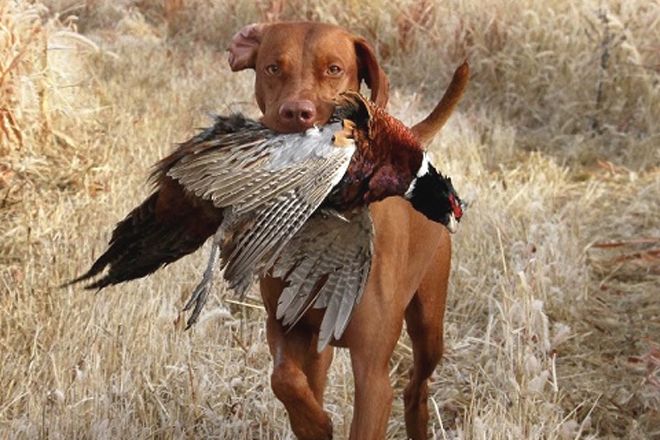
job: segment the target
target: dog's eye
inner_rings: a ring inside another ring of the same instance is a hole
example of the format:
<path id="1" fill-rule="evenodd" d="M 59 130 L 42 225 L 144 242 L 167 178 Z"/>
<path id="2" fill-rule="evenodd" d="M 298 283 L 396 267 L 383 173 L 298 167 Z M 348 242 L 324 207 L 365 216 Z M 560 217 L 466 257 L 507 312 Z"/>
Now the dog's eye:
<path id="1" fill-rule="evenodd" d="M 335 64 L 333 64 L 329 66 L 327 70 L 327 74 L 331 76 L 337 76 L 341 75 L 342 71 L 342 68 L 339 66 Z"/>
<path id="2" fill-rule="evenodd" d="M 278 65 L 274 64 L 271 64 L 266 66 L 265 71 L 268 75 L 272 75 L 273 76 L 279 74 L 280 70 L 280 68 Z"/>

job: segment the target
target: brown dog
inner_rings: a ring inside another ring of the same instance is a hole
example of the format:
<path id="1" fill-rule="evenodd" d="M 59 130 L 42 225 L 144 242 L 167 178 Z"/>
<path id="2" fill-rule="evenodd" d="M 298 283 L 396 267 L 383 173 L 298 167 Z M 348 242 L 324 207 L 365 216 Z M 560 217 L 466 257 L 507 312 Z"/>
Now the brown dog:
<path id="1" fill-rule="evenodd" d="M 355 404 L 350 439 L 384 439 L 392 400 L 392 390 L 388 374 L 388 362 L 401 332 L 404 316 L 413 347 L 414 361 L 410 381 L 404 392 L 407 435 L 413 439 L 426 439 L 428 418 L 427 399 L 427 381 L 441 357 L 443 348 L 443 321 L 450 265 L 451 243 L 447 230 L 439 224 L 429 221 L 402 198 L 391 198 L 370 207 L 375 229 L 373 262 L 366 290 L 342 338 L 332 344 L 349 348 L 355 381 Z M 366 41 L 337 26 L 315 23 L 250 24 L 234 36 L 229 49 L 229 63 L 233 71 L 251 68 L 256 70 L 256 98 L 266 126 L 279 132 L 296 132 L 327 121 L 332 111 L 332 99 L 345 90 L 359 90 L 362 79 L 370 87 L 372 100 L 384 108 L 388 99 L 388 80 L 377 61 L 373 50 Z M 328 439 L 332 437 L 332 422 L 323 408 L 323 396 L 328 369 L 333 355 L 332 346 L 317 354 L 316 341 L 323 311 L 312 310 L 291 330 L 286 330 L 274 316 L 283 286 L 281 280 L 265 277 L 260 284 L 263 300 L 268 313 L 267 336 L 274 364 L 271 382 L 275 394 L 286 406 L 295 435 L 301 439 Z M 444 97 L 429 117 L 412 128 L 422 142 L 427 144 L 444 123 L 460 98 L 467 82 L 468 70 L 466 63 L 457 70 Z"/>

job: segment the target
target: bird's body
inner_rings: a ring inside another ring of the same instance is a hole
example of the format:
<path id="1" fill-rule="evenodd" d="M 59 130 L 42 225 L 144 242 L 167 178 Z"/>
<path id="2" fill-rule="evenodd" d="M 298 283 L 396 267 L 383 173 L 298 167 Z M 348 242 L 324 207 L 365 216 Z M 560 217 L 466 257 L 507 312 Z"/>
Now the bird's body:
<path id="1" fill-rule="evenodd" d="M 108 265 L 108 273 L 88 287 L 98 288 L 146 275 L 196 249 L 213 234 L 214 243 L 205 276 L 186 307 L 195 307 L 189 323 L 194 322 L 204 304 L 220 250 L 220 259 L 228 285 L 238 293 L 244 293 L 255 276 L 268 272 L 289 282 L 278 302 L 277 317 L 286 325 L 294 325 L 310 307 L 325 309 L 318 342 L 320 350 L 333 338 L 340 338 L 365 286 L 371 262 L 372 225 L 367 206 L 386 197 L 399 195 L 408 198 L 415 208 L 432 220 L 445 224 L 462 214 L 460 202 L 449 180 L 436 172 L 416 138 L 403 124 L 354 92 L 343 96 L 328 124 L 310 129 L 302 134 L 278 134 L 243 116 L 218 117 L 214 126 L 185 143 L 158 164 L 152 177 L 158 190 L 116 227 L 108 249 L 78 281 L 97 275 Z"/>

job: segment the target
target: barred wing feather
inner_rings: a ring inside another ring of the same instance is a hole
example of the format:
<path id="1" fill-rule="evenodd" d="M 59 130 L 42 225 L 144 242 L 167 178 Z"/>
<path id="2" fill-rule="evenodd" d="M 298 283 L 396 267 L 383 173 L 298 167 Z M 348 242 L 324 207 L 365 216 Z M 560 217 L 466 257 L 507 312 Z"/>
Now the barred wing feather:
<path id="1" fill-rule="evenodd" d="M 245 143 L 235 142 L 234 135 L 226 136 L 231 142 L 223 142 L 219 139 L 197 151 L 183 157 L 168 170 L 167 175 L 177 180 L 189 191 L 199 197 L 213 201 L 214 205 L 220 208 L 231 207 L 235 215 L 247 212 L 267 204 L 272 200 L 292 189 L 308 186 L 310 180 L 316 179 L 317 186 L 325 186 L 331 183 L 330 188 L 344 175 L 347 164 L 355 151 L 355 146 L 337 147 L 333 142 L 334 133 L 341 129 L 341 124 L 336 123 L 322 128 L 312 128 L 305 133 L 274 136 L 264 136 L 245 139 Z M 324 172 L 323 167 L 331 167 L 331 173 Z M 321 179 L 330 177 L 326 182 Z"/>
<path id="2" fill-rule="evenodd" d="M 341 124 L 334 124 L 320 129 L 312 129 L 304 134 L 293 134 L 250 140 L 245 144 L 220 144 L 183 157 L 169 168 L 167 175 L 177 180 L 189 191 L 197 196 L 211 201 L 216 206 L 225 210 L 221 231 L 221 259 L 225 270 L 224 277 L 237 293 L 245 293 L 254 275 L 262 273 L 273 265 L 284 248 L 321 204 L 331 190 L 345 174 L 355 149 L 354 145 L 339 147 L 333 143 L 334 133 L 341 129 Z"/>
<path id="3" fill-rule="evenodd" d="M 326 309 L 321 323 L 317 350 L 322 351 L 332 339 L 339 339 L 344 331 L 354 308 L 361 298 L 369 272 L 372 253 L 373 228 L 368 209 L 363 207 L 347 218 L 322 212 L 315 214 L 293 238 L 281 255 L 274 268 L 273 276 L 284 278 L 289 283 L 280 297 L 276 314 L 283 324 L 290 327 L 296 324 L 310 307 Z"/>

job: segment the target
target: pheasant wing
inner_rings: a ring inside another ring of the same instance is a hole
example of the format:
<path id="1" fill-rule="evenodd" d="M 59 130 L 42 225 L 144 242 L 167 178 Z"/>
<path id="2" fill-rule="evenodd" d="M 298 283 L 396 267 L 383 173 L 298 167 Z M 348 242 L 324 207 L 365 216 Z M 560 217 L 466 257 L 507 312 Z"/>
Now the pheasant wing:
<path id="1" fill-rule="evenodd" d="M 321 162 L 312 173 L 307 173 L 297 186 L 280 195 L 275 199 L 261 206 L 248 214 L 236 213 L 231 209 L 222 226 L 224 230 L 224 241 L 221 246 L 222 250 L 221 258 L 225 267 L 224 277 L 239 294 L 245 291 L 255 273 L 262 273 L 272 267 L 279 255 L 286 246 L 291 246 L 290 241 L 318 208 L 337 181 L 345 172 L 350 160 L 349 151 L 339 152 L 344 154 L 332 155 Z"/>
<path id="2" fill-rule="evenodd" d="M 335 133 L 341 129 L 341 124 L 337 123 L 321 128 L 313 128 L 302 134 L 275 135 L 272 131 L 265 135 L 257 130 L 257 136 L 246 136 L 242 134 L 241 142 L 232 141 L 233 134 L 209 141 L 190 154 L 183 155 L 178 161 L 170 166 L 166 174 L 180 182 L 184 188 L 198 197 L 212 201 L 215 206 L 221 208 L 231 207 L 234 214 L 239 215 L 264 206 L 291 190 L 306 186 L 310 179 L 316 179 L 321 169 L 337 161 L 343 162 L 346 158 L 350 159 L 355 149 L 352 145 L 344 148 L 338 147 L 333 141 Z"/>
<path id="3" fill-rule="evenodd" d="M 179 181 L 186 190 L 203 199 L 211 200 L 216 207 L 225 208 L 225 216 L 221 227 L 221 251 L 222 263 L 225 268 L 224 277 L 236 292 L 243 293 L 250 284 L 253 276 L 270 268 L 281 251 L 317 208 L 345 173 L 356 147 L 351 141 L 345 146 L 337 146 L 334 135 L 342 129 L 342 124 L 338 123 L 321 128 L 314 128 L 303 134 L 294 134 L 266 137 L 239 144 L 226 142 L 182 157 L 169 168 L 166 175 Z"/>
<path id="4" fill-rule="evenodd" d="M 321 324 L 317 349 L 322 351 L 332 338 L 339 339 L 347 326 L 355 306 L 359 301 L 364 290 L 371 264 L 373 228 L 368 209 L 362 208 L 345 217 L 326 212 L 316 213 L 293 238 L 282 253 L 274 268 L 274 276 L 284 278 L 288 283 L 279 300 L 276 314 L 283 324 L 290 327 L 296 324 L 310 307 L 325 308 L 324 316 Z"/>

